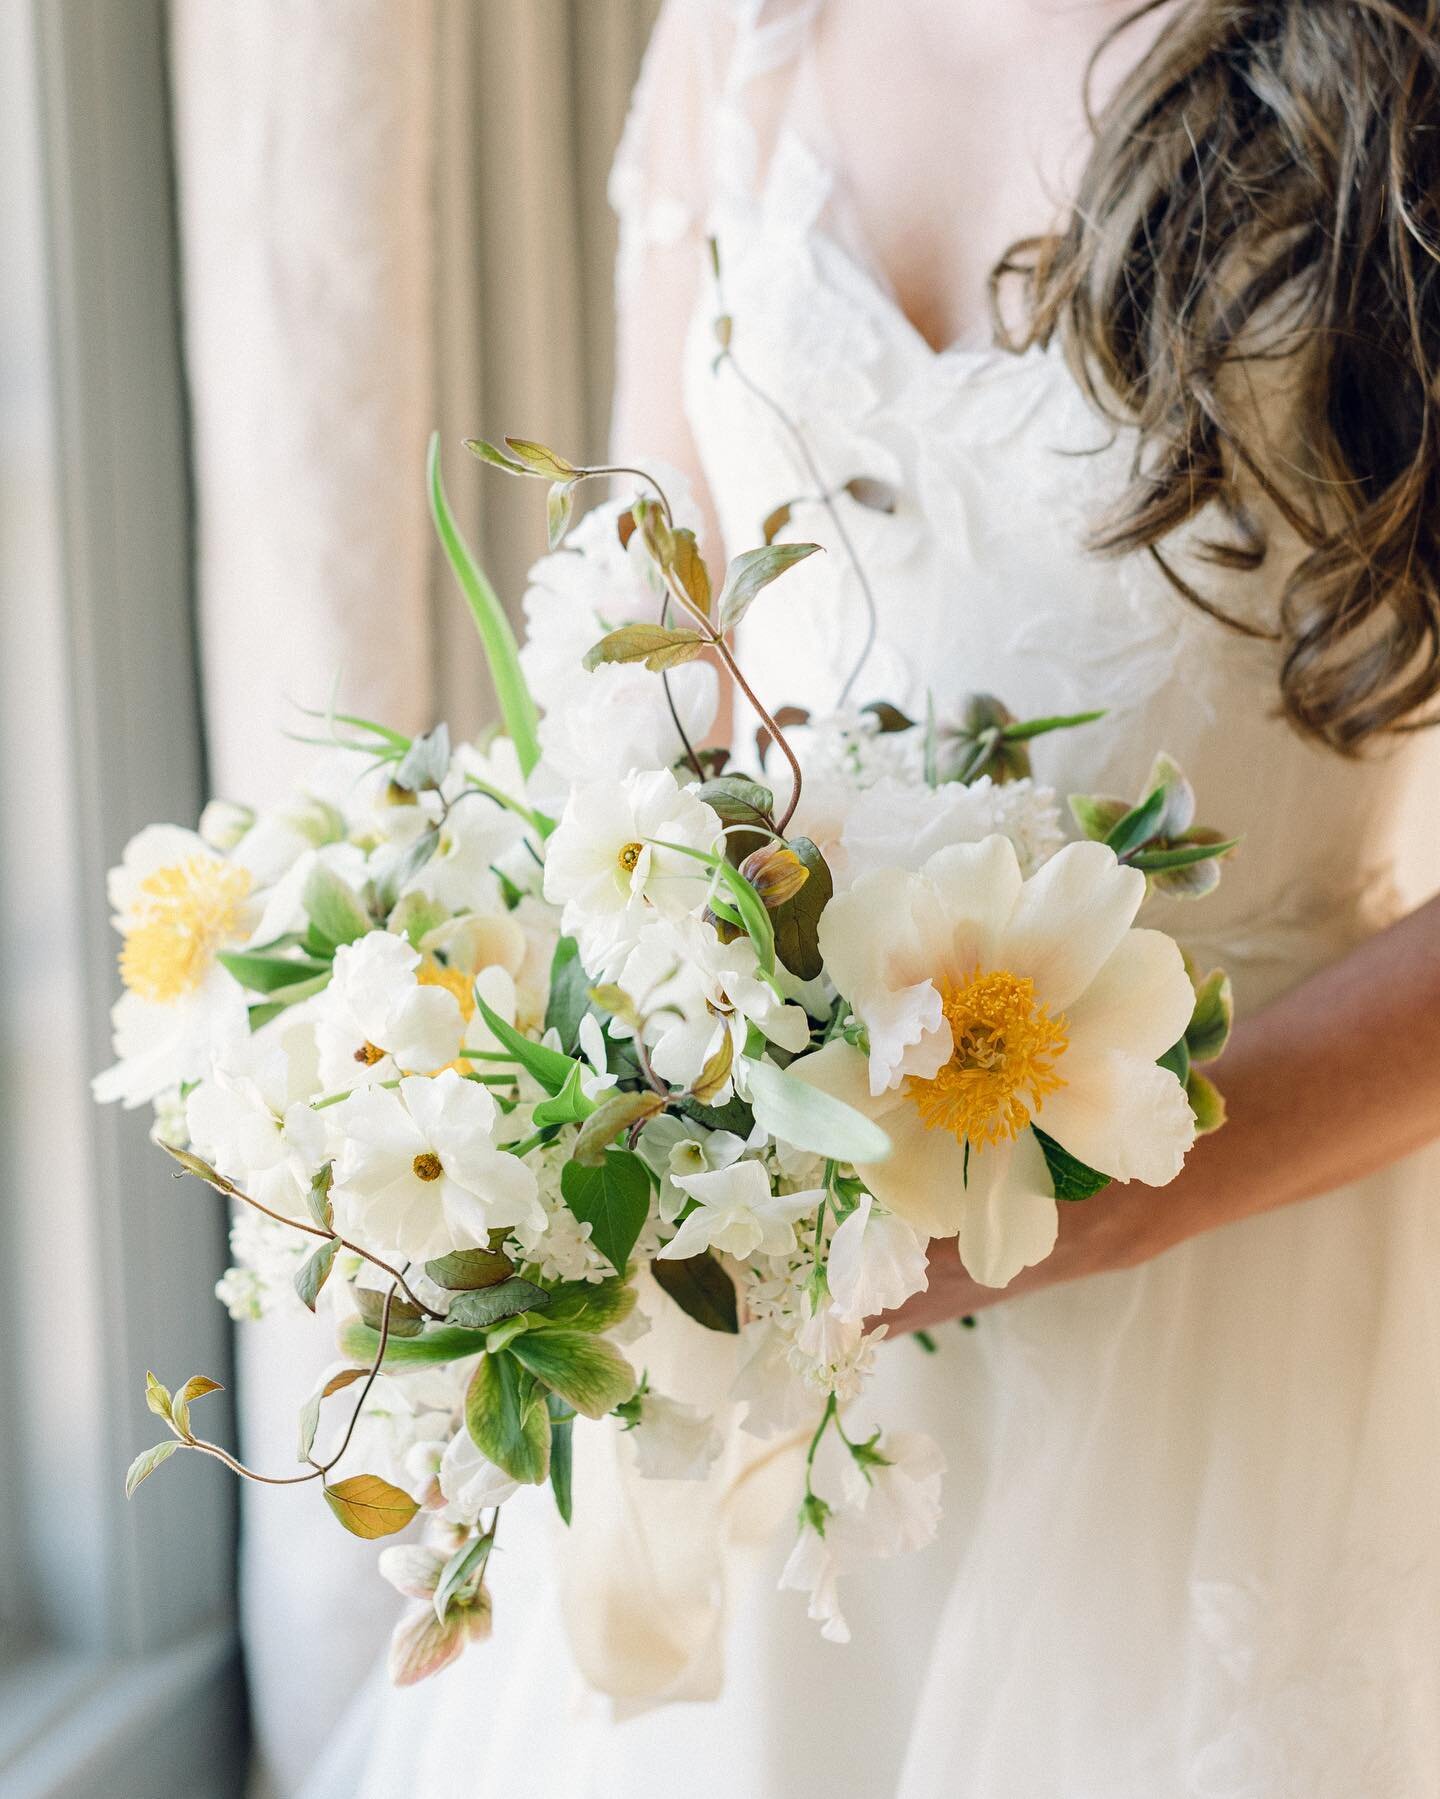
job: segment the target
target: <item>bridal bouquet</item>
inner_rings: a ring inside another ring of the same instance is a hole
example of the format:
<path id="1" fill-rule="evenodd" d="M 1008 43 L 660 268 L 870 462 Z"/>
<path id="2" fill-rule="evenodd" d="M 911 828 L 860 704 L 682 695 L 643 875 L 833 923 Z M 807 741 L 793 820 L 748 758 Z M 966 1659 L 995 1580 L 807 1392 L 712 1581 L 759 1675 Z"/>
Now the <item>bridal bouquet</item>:
<path id="1" fill-rule="evenodd" d="M 109 880 L 125 991 L 114 1010 L 116 1065 L 96 1080 L 97 1097 L 156 1106 L 156 1141 L 234 1204 L 233 1265 L 218 1290 L 237 1319 L 301 1305 L 326 1320 L 338 1359 L 300 1409 L 297 1472 L 260 1475 L 196 1431 L 192 1408 L 217 1383 L 198 1375 L 172 1391 L 149 1375 L 147 1400 L 172 1433 L 131 1465 L 130 1491 L 181 1448 L 275 1484 L 313 1483 L 342 1526 L 367 1539 L 425 1527 L 381 1554 L 381 1572 L 415 1603 L 391 1646 L 395 1680 L 422 1679 L 489 1630 L 488 1562 L 504 1506 L 545 1487 L 566 1522 L 587 1497 L 571 1471 L 577 1419 L 625 1431 L 639 1479 L 713 1479 L 723 1434 L 685 1392 L 650 1385 L 645 1331 L 663 1307 L 736 1339 L 734 1400 L 746 1433 L 796 1437 L 798 1536 L 781 1585 L 803 1590 L 827 1637 L 845 1637 L 836 1579 L 860 1558 L 919 1548 L 936 1528 L 941 1465 L 928 1439 L 852 1424 L 889 1312 L 926 1285 L 929 1240 L 951 1239 L 976 1280 L 999 1286 L 1052 1250 L 1060 1205 L 1089 1199 L 1113 1180 L 1165 1184 L 1223 1107 L 1197 1066 L 1220 1053 L 1231 1009 L 1224 975 L 1198 976 L 1169 937 L 1134 925 L 1149 887 L 1202 895 L 1232 844 L 1197 826 L 1183 773 L 1162 756 L 1142 795 L 1073 797 L 1069 834 L 1055 793 L 1030 778 L 1027 743 L 1099 717 L 1017 720 L 991 697 L 914 721 L 886 703 L 823 718 L 767 707 L 749 686 L 729 640 L 751 605 L 817 545 L 787 541 L 788 507 L 714 583 L 683 511 L 649 478 L 570 525 L 578 483 L 636 472 L 577 467 L 539 444 L 470 447 L 507 473 L 550 481 L 550 552 L 533 571 L 524 649 L 454 524 L 432 449 L 429 488 L 438 532 L 489 654 L 504 730 L 482 744 L 452 746 L 443 725 L 417 739 L 355 716 L 325 714 L 326 758 L 307 790 L 265 814 L 214 801 L 194 831 L 156 824 L 137 835 Z M 723 677 L 760 724 L 754 753 L 736 758 L 704 747 Z"/>

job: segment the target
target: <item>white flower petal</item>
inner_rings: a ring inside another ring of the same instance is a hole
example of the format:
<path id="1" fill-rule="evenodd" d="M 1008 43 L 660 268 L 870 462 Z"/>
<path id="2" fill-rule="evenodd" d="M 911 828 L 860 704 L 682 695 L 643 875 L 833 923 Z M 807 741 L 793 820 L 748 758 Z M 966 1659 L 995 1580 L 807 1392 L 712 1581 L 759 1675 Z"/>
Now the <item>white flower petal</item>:
<path id="1" fill-rule="evenodd" d="M 1130 927 L 1145 895 L 1145 878 L 1136 870 L 1122 867 L 1108 847 L 1091 841 L 1066 845 L 1022 889 L 1012 917 L 999 938 L 994 965 L 1033 979 L 1040 998 L 1055 1013 L 1065 1009 L 1084 992 L 1116 949 Z"/>
<path id="2" fill-rule="evenodd" d="M 1004 1287 L 1024 1268 L 1043 1260 L 1054 1247 L 1058 1226 L 1058 1211 L 1047 1163 L 1033 1132 L 1027 1129 L 1014 1141 L 972 1152 L 958 1235 L 959 1256 L 971 1277 L 984 1286 Z"/>
<path id="3" fill-rule="evenodd" d="M 1189 1023 L 1194 1004 L 1194 991 L 1177 944 L 1158 931 L 1138 929 L 1128 932 L 1088 986 L 1066 1011 L 1068 1038 L 1073 1052 L 1091 1054 L 1106 1050 L 1121 1050 L 1154 1062 L 1181 1039 Z"/>
<path id="4" fill-rule="evenodd" d="M 1165 1185 L 1177 1175 L 1195 1136 L 1194 1117 L 1181 1084 L 1172 1073 L 1147 1058 L 1114 1051 L 1082 1056 L 1070 1051 L 1063 1062 L 1067 1085 L 1047 1096 L 1036 1122 L 1077 1159 L 1124 1182 L 1134 1178 L 1153 1186 Z"/>

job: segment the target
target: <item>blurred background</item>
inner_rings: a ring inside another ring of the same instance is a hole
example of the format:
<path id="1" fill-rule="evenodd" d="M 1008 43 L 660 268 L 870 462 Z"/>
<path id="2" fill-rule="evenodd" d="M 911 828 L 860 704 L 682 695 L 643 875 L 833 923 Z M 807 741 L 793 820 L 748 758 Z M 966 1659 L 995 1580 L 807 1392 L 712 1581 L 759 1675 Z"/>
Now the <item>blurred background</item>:
<path id="1" fill-rule="evenodd" d="M 153 818 L 192 823 L 207 792 L 267 803 L 310 754 L 282 734 L 338 685 L 346 707 L 413 731 L 444 715 L 462 733 L 484 721 L 479 649 L 432 545 L 421 474 L 428 433 L 441 430 L 452 503 L 512 603 L 543 540 L 543 487 L 489 477 L 459 447 L 464 435 L 524 434 L 597 459 L 608 436 L 613 232 L 604 186 L 656 0 L 0 0 L 0 1165 L 0 1796 L 6 1799 L 290 1798 L 384 1642 L 393 1608 L 369 1547 L 347 1538 L 302 1494 L 239 1494 L 221 1468 L 185 1457 L 127 1504 L 123 1469 L 158 1433 L 141 1397 L 144 1369 L 232 1380 L 238 1406 L 210 1422 L 263 1467 L 293 1460 L 293 1415 L 326 1346 L 275 1327 L 239 1336 L 209 1292 L 225 1261 L 224 1218 L 199 1188 L 172 1182 L 139 1114 L 94 1109 L 87 1081 L 108 1059 L 108 1011 L 117 987 L 103 876 L 132 832 Z"/>

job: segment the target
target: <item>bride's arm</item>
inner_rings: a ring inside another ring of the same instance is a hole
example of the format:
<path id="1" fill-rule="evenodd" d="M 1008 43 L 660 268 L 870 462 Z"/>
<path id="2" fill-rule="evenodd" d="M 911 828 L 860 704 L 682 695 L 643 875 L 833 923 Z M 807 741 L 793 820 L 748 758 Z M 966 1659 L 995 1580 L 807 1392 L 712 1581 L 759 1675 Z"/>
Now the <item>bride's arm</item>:
<path id="1" fill-rule="evenodd" d="M 1002 1300 L 1091 1274 L 1135 1266 L 1189 1238 L 1230 1222 L 1319 1195 L 1366 1176 L 1440 1136 L 1440 902 L 1437 897 L 1236 1027 L 1223 1059 L 1212 1070 L 1226 1099 L 1229 1123 L 1197 1144 L 1178 1179 L 1163 1189 L 1114 1184 L 1090 1201 L 1061 1206 L 1060 1237 L 1053 1255 L 999 1291 L 973 1283 L 959 1265 L 953 1240 L 932 1244 L 929 1288 L 891 1317 L 892 1331 L 919 1328 L 969 1314 Z"/>

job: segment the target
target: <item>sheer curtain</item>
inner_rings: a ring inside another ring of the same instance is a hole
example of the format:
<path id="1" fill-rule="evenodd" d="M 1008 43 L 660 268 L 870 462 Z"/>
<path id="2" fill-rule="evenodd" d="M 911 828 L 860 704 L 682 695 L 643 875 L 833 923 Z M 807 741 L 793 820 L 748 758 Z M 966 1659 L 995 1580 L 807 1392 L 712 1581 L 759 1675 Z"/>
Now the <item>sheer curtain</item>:
<path id="1" fill-rule="evenodd" d="M 477 644 L 432 546 L 422 478 L 427 435 L 441 430 L 450 495 L 502 592 L 516 600 L 543 537 L 542 495 L 479 469 L 459 446 L 466 434 L 543 436 L 574 455 L 602 452 L 609 404 L 613 235 L 603 184 L 657 0 L 246 0 L 244 7 L 171 0 L 171 58 L 195 493 L 203 691 L 212 791 L 256 803 L 277 799 L 314 753 L 281 734 L 302 725 L 294 703 L 324 707 L 336 683 L 345 708 L 414 730 L 443 715 L 462 733 L 485 723 L 488 703 Z M 246 1494 L 242 1583 L 261 1792 L 290 1795 L 382 1642 L 392 1613 L 388 1590 L 374 1576 L 374 1549 L 345 1537 L 306 1495 Z M 321 1332 L 273 1324 L 239 1331 L 239 1400 L 246 1451 L 256 1464 L 285 1466 L 293 1456 L 293 1414 L 327 1355 Z"/>

